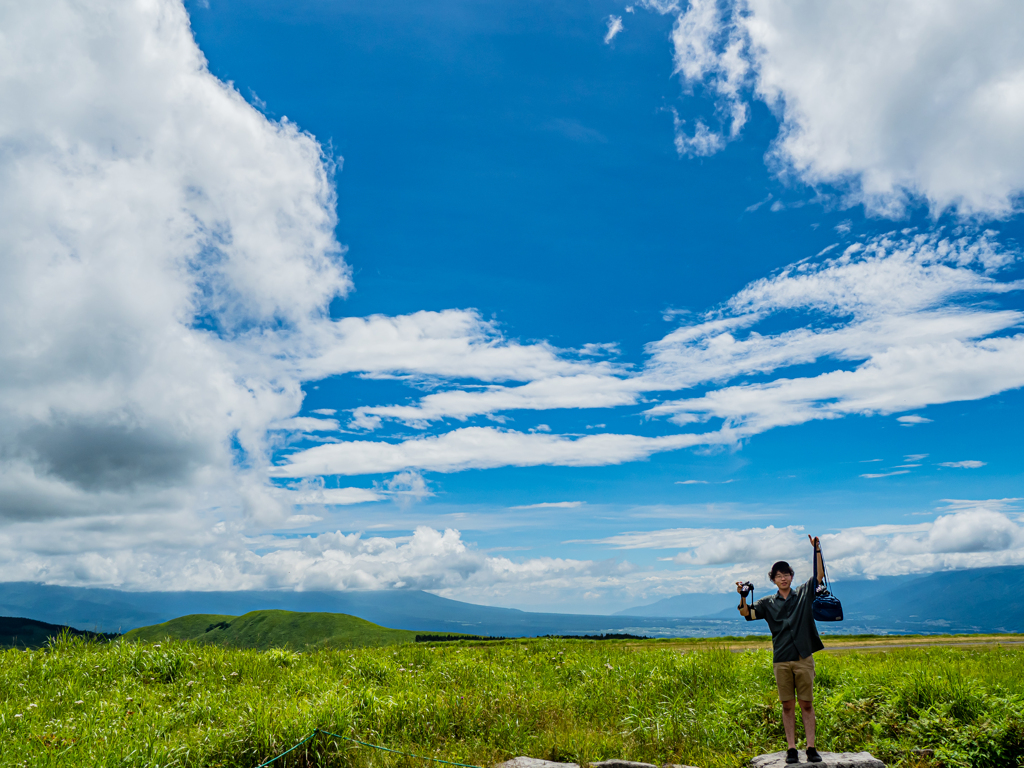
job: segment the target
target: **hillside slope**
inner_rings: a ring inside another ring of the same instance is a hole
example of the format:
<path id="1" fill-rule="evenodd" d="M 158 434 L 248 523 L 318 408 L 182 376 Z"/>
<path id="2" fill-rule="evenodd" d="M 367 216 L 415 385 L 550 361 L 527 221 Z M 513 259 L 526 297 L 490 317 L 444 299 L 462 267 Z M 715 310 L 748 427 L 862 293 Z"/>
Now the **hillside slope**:
<path id="1" fill-rule="evenodd" d="M 350 615 L 327 613 L 307 613 L 278 610 L 252 611 L 239 617 L 219 614 L 192 614 L 163 623 L 131 630 L 124 636 L 130 640 L 157 641 L 168 638 L 193 641 L 230 647 L 255 649 L 286 648 L 297 650 L 320 647 L 355 647 L 387 645 L 415 641 L 415 632 L 383 627 Z"/>
<path id="2" fill-rule="evenodd" d="M 41 648 L 52 638 L 58 637 L 65 632 L 75 636 L 82 636 L 95 639 L 107 639 L 117 636 L 80 630 L 66 626 L 53 624 L 21 617 L 0 617 L 0 648 Z"/>

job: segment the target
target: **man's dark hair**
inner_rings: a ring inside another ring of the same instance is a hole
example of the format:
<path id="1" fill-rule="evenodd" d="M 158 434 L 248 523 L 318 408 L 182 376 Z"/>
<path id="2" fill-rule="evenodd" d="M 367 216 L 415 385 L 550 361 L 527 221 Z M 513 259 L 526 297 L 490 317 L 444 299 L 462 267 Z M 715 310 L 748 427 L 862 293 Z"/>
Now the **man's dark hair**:
<path id="1" fill-rule="evenodd" d="M 787 573 L 791 576 L 795 576 L 795 573 L 791 566 L 785 561 L 779 561 L 774 563 L 771 569 L 769 576 L 770 581 L 774 584 L 776 576 L 780 573 Z"/>

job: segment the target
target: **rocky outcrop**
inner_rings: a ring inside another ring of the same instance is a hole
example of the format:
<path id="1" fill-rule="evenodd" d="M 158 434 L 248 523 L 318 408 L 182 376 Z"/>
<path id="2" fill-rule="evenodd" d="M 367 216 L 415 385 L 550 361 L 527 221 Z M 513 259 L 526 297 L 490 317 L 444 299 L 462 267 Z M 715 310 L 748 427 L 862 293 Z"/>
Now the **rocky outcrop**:
<path id="1" fill-rule="evenodd" d="M 577 763 L 562 763 L 521 756 L 499 764 L 494 768 L 581 768 Z M 656 764 L 614 759 L 589 763 L 589 768 L 659 768 Z M 662 768 L 694 768 L 691 766 L 672 764 L 659 767 Z"/>
<path id="2" fill-rule="evenodd" d="M 561 763 L 523 756 L 520 756 L 496 765 L 495 768 L 581 768 L 577 763 Z"/>
<path id="3" fill-rule="evenodd" d="M 885 764 L 867 752 L 851 753 L 844 753 L 820 752 L 823 761 L 819 763 L 807 763 L 806 753 L 800 750 L 799 754 L 801 766 L 817 766 L 817 768 L 886 768 Z M 786 751 L 757 756 L 750 761 L 750 768 L 791 768 L 786 762 Z"/>

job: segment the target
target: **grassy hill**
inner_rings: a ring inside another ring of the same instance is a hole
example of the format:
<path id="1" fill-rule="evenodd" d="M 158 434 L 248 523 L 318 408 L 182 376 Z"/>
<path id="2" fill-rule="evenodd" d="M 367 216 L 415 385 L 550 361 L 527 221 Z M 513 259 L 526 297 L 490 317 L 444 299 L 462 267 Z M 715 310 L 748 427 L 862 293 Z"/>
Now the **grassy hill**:
<path id="1" fill-rule="evenodd" d="M 297 650 L 327 647 L 339 648 L 388 645 L 415 641 L 416 632 L 386 628 L 356 617 L 344 614 L 295 612 L 280 610 L 259 610 L 236 616 L 209 614 L 196 614 L 185 616 L 163 623 L 131 630 L 124 636 L 129 640 L 156 641 L 165 639 L 188 640 L 227 647 L 257 649 L 286 648 Z"/>
<path id="2" fill-rule="evenodd" d="M 109 639 L 117 636 L 112 634 L 95 633 L 61 625 L 57 625 L 31 619 L 18 617 L 0 617 L 0 648 L 43 648 L 50 639 L 58 637 L 63 633 L 93 639 Z"/>

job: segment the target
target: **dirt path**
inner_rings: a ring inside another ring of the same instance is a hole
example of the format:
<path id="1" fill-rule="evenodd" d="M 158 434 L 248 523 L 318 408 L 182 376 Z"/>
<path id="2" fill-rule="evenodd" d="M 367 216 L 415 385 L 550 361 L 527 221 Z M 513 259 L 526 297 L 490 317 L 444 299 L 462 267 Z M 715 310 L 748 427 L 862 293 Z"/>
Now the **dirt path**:
<path id="1" fill-rule="evenodd" d="M 1013 645 L 1024 645 L 1024 640 L 1014 639 L 1010 640 L 994 638 L 981 640 L 960 640 L 952 639 L 944 641 L 899 642 L 891 643 L 879 643 L 858 645 L 848 644 L 832 646 L 826 645 L 825 651 L 840 652 L 854 650 L 871 650 L 882 651 L 895 648 L 946 647 L 965 647 Z"/>
<path id="2" fill-rule="evenodd" d="M 844 641 L 841 637 L 833 636 L 823 637 L 826 652 L 837 653 L 852 651 L 883 652 L 892 649 L 944 647 L 964 648 L 975 647 L 1014 646 L 1024 645 L 1024 636 L 1018 634 L 1006 635 L 975 635 L 940 637 L 916 636 L 905 637 L 893 636 L 875 638 L 860 638 Z M 682 653 L 713 648 L 725 648 L 735 653 L 771 649 L 771 641 L 767 636 L 764 640 L 718 641 L 709 638 L 698 642 L 684 641 L 674 644 L 674 649 Z M 664 647 L 660 643 L 656 645 L 648 645 L 647 648 Z M 644 647 L 641 643 L 635 647 Z"/>

